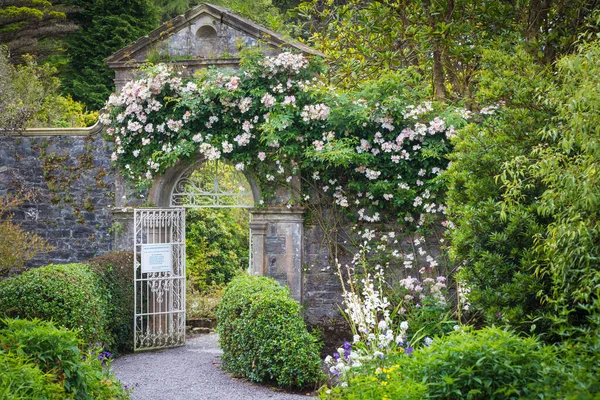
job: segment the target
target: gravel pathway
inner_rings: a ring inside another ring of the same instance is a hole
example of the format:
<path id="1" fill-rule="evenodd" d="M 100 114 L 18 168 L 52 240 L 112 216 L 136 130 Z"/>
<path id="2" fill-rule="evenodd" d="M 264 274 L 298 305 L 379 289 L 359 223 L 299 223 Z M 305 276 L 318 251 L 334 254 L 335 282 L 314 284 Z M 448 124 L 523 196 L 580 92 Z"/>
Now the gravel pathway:
<path id="1" fill-rule="evenodd" d="M 311 399 L 309 396 L 285 393 L 277 391 L 271 388 L 252 384 L 243 380 L 233 378 L 220 368 L 220 356 L 222 352 L 217 343 L 218 338 L 217 334 L 206 334 L 188 338 L 186 346 L 158 351 L 137 353 L 117 358 L 112 364 L 112 371 L 122 383 L 134 387 L 132 399 L 155 400 L 252 400 L 256 399 L 285 400 Z"/>

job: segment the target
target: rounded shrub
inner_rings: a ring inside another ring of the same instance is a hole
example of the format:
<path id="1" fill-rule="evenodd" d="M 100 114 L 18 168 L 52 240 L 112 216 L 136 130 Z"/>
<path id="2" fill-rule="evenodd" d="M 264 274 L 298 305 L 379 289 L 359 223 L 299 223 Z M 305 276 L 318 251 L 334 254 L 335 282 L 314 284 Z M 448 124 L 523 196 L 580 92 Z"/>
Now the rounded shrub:
<path id="1" fill-rule="evenodd" d="M 133 351 L 133 337 L 134 285 L 133 253 L 129 252 L 112 252 L 89 260 L 89 265 L 92 270 L 98 277 L 108 299 L 108 317 L 110 322 L 108 327 L 114 343 L 110 350 L 120 354 L 129 353 Z"/>
<path id="2" fill-rule="evenodd" d="M 271 278 L 242 275 L 235 278 L 227 287 L 217 311 L 218 329 L 223 354 L 222 359 L 224 369 L 238 376 L 244 377 L 255 382 L 272 382 L 280 386 L 300 388 L 315 385 L 322 377 L 321 363 L 317 341 L 308 331 L 300 314 L 300 308 L 297 302 L 290 297 L 289 289 L 278 284 Z"/>
<path id="3" fill-rule="evenodd" d="M 85 264 L 69 264 L 67 265 L 50 265 L 34 269 L 0 282 L 0 316 L 25 319 L 37 318 L 54 322 L 58 325 L 78 331 L 81 338 L 85 344 L 100 342 L 112 346 L 112 339 L 108 330 L 109 318 L 108 302 L 105 291 L 98 278 Z"/>

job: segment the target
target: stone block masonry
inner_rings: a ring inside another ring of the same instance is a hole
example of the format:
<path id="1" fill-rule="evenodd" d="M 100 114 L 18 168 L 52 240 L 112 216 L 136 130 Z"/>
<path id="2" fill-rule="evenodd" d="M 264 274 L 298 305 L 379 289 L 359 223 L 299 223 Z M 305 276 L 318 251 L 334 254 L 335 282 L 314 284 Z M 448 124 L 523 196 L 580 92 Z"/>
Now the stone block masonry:
<path id="1" fill-rule="evenodd" d="M 34 129 L 17 136 L 6 135 L 0 136 L 0 196 L 14 195 L 24 192 L 33 193 L 33 198 L 12 211 L 12 220 L 27 231 L 33 232 L 46 239 L 55 249 L 51 252 L 38 255 L 28 263 L 28 267 L 35 267 L 51 263 L 67 263 L 84 261 L 92 257 L 112 250 L 112 222 L 111 207 L 114 203 L 114 172 L 111 168 L 109 144 L 104 140 L 98 127 L 80 129 Z"/>

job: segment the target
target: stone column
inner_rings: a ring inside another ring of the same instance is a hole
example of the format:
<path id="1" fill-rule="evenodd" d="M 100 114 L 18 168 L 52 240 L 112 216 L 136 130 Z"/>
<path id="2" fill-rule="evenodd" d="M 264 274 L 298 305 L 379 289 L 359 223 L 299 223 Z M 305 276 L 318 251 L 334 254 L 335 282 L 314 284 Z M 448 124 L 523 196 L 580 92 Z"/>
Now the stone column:
<path id="1" fill-rule="evenodd" d="M 254 271 L 273 278 L 280 283 L 289 287 L 293 298 L 300 303 L 302 299 L 303 229 L 304 209 L 272 206 L 265 209 L 257 210 L 252 212 L 252 224 L 258 228 L 266 227 L 264 235 L 257 234 L 252 236 L 253 240 L 258 240 L 259 244 L 253 242 Z M 263 256 L 261 257 L 258 249 L 263 246 Z"/>
<path id="2" fill-rule="evenodd" d="M 267 227 L 267 222 L 260 220 L 262 221 L 253 221 L 249 223 L 250 230 L 252 249 L 251 248 L 252 268 L 251 274 L 262 276 L 266 275 L 266 260 L 264 248 L 264 244 Z"/>
<path id="3" fill-rule="evenodd" d="M 112 209 L 113 223 L 114 251 L 124 251 L 133 252 L 135 230 L 134 229 L 134 209 L 130 207 L 119 207 Z"/>

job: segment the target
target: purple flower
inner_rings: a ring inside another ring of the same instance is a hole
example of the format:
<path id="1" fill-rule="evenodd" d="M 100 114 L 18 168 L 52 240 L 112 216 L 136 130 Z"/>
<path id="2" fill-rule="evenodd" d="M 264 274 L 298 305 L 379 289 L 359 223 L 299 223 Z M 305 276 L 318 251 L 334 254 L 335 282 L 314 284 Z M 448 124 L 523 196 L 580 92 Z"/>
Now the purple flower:
<path id="1" fill-rule="evenodd" d="M 343 346 L 344 352 L 344 356 L 347 360 L 349 357 L 352 349 L 352 345 L 347 341 L 345 341 Z"/>

